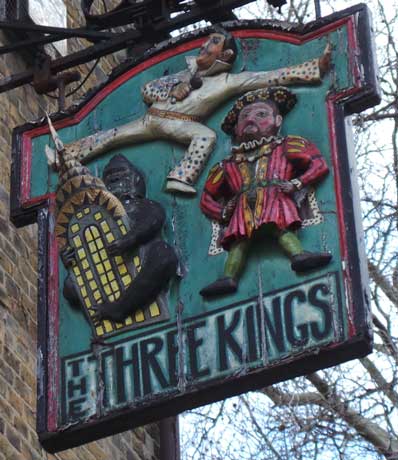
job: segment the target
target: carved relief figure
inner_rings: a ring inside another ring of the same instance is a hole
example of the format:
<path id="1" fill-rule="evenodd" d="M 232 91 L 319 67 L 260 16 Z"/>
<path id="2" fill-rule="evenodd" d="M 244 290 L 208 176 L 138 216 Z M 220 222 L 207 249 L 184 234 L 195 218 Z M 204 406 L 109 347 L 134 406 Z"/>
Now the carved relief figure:
<path id="1" fill-rule="evenodd" d="M 122 319 L 130 312 L 147 305 L 168 286 L 170 279 L 176 275 L 178 262 L 174 249 L 161 238 L 161 231 L 165 223 L 166 217 L 163 207 L 158 203 L 146 197 L 146 187 L 143 175 L 122 155 L 118 155 L 112 158 L 104 170 L 103 179 L 108 190 L 119 199 L 127 214 L 129 221 L 129 229 L 126 234 L 109 245 L 108 251 L 111 256 L 119 257 L 137 250 L 140 263 L 140 268 L 135 278 L 120 299 L 114 302 L 105 302 L 96 306 L 97 318 L 110 318 L 116 320 Z"/>
<path id="2" fill-rule="evenodd" d="M 216 32 L 211 34 L 203 45 L 196 57 L 187 57 L 187 69 L 173 75 L 163 77 L 147 83 L 142 89 L 142 95 L 145 102 L 149 107 L 145 116 L 117 128 L 95 134 L 66 146 L 69 152 L 81 160 L 86 160 L 114 148 L 159 139 L 173 140 L 188 147 L 181 161 L 168 173 L 166 189 L 171 192 L 196 193 L 194 186 L 213 150 L 216 140 L 216 133 L 204 125 L 204 121 L 227 99 L 245 92 L 272 85 L 309 84 L 319 83 L 329 66 L 331 49 L 327 47 L 322 57 L 297 65 L 272 71 L 256 72 L 247 71 L 234 74 L 230 72 L 237 55 L 237 46 L 231 34 L 220 28 L 216 28 Z"/>
<path id="3" fill-rule="evenodd" d="M 122 156 L 113 157 L 104 170 L 104 181 L 91 175 L 90 171 L 66 151 L 49 120 L 60 164 L 59 181 L 56 197 L 58 210 L 55 231 L 62 260 L 68 272 L 64 285 L 64 296 L 72 306 L 82 308 L 93 330 L 94 335 L 98 337 L 166 319 L 168 312 L 164 291 L 177 269 L 177 258 L 172 248 L 159 237 L 165 221 L 165 213 L 159 204 L 145 198 L 145 182 L 140 172 Z"/>
<path id="4" fill-rule="evenodd" d="M 222 129 L 233 137 L 234 145 L 230 156 L 212 168 L 207 179 L 201 199 L 201 209 L 206 216 L 223 224 L 225 228 L 221 242 L 228 255 L 224 269 L 224 276 L 202 289 L 201 295 L 205 297 L 236 292 L 239 279 L 246 262 L 248 249 L 254 238 L 270 237 L 275 239 L 291 260 L 291 268 L 298 273 L 327 265 L 332 257 L 330 253 L 324 252 L 311 253 L 304 250 L 299 239 L 294 231 L 301 227 L 301 220 L 294 197 L 295 193 L 307 186 L 319 182 L 328 174 L 328 166 L 315 145 L 305 138 L 289 135 L 281 138 L 279 132 L 283 119 L 296 104 L 296 96 L 286 88 L 276 86 L 249 92 L 237 100 L 222 124 Z"/>

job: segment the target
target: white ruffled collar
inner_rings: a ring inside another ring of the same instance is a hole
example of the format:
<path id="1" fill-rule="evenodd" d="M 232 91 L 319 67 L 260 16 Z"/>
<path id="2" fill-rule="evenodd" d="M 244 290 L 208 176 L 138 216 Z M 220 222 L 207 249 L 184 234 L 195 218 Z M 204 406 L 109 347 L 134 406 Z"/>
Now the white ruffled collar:
<path id="1" fill-rule="evenodd" d="M 278 145 L 282 143 L 284 139 L 283 137 L 277 135 L 275 136 L 263 137 L 259 140 L 255 140 L 244 142 L 238 145 L 232 146 L 231 150 L 232 154 L 241 153 L 251 151 L 268 144 L 274 143 Z"/>

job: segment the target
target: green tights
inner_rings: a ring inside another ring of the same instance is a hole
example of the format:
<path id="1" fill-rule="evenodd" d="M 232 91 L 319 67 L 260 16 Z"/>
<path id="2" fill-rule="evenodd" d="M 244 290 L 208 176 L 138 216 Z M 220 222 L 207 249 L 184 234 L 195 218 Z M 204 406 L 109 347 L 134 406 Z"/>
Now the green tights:
<path id="1" fill-rule="evenodd" d="M 234 243 L 230 248 L 224 269 L 224 276 L 233 278 L 237 280 L 240 276 L 245 265 L 249 248 L 250 248 L 251 240 L 247 239 Z M 275 228 L 272 233 L 277 238 L 278 243 L 289 257 L 291 257 L 303 253 L 303 248 L 296 234 L 290 231 L 281 231 Z"/>

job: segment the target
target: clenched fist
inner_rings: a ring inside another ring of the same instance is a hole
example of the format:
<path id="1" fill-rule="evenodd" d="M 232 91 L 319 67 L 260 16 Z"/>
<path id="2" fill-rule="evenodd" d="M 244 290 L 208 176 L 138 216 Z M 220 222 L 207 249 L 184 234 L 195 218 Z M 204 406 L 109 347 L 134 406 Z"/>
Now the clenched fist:
<path id="1" fill-rule="evenodd" d="M 186 98 L 190 93 L 192 89 L 191 85 L 188 83 L 183 82 L 178 84 L 174 87 L 170 93 L 171 97 L 173 97 L 176 101 L 180 101 Z"/>

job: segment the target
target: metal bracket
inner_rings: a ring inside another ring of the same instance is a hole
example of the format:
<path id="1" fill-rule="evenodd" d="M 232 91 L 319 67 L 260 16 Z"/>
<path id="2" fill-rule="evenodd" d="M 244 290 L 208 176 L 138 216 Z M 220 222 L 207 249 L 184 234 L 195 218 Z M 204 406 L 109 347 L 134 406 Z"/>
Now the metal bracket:
<path id="1" fill-rule="evenodd" d="M 171 32 L 204 19 L 214 24 L 219 22 L 237 19 L 232 9 L 248 4 L 251 0 L 197 0 L 193 1 L 179 0 L 143 0 L 139 2 L 133 2 L 129 0 L 121 0 L 118 6 L 107 12 L 99 15 L 91 14 L 90 10 L 93 0 L 82 0 L 82 7 L 86 20 L 87 27 L 73 29 L 43 26 L 21 21 L 5 22 L 0 22 L 0 30 L 22 31 L 26 33 L 35 33 L 36 36 L 27 38 L 26 34 L 23 40 L 0 48 L 0 55 L 29 48 L 35 53 L 39 52 L 41 46 L 60 40 L 75 37 L 81 37 L 89 40 L 95 44 L 85 49 L 55 60 L 48 64 L 52 75 L 77 65 L 83 64 L 111 53 L 127 48 L 134 53 L 142 53 L 156 44 L 169 38 Z M 20 86 L 35 81 L 35 86 L 40 90 L 44 88 L 42 79 L 36 71 L 26 71 L 0 80 L 0 93 Z M 117 33 L 101 30 L 130 25 L 126 31 Z M 266 0 L 269 4 L 279 8 L 288 0 Z M 63 85 L 76 80 L 75 75 L 62 76 Z M 46 80 L 51 87 L 55 81 Z"/>
<path id="2" fill-rule="evenodd" d="M 80 73 L 76 71 L 59 74 L 53 74 L 51 70 L 51 59 L 46 53 L 38 53 L 36 56 L 33 77 L 33 87 L 38 94 L 43 94 L 57 90 L 58 90 L 58 110 L 61 111 L 65 109 L 65 89 L 68 84 L 78 81 L 81 77 Z"/>

